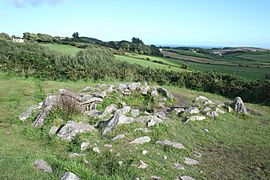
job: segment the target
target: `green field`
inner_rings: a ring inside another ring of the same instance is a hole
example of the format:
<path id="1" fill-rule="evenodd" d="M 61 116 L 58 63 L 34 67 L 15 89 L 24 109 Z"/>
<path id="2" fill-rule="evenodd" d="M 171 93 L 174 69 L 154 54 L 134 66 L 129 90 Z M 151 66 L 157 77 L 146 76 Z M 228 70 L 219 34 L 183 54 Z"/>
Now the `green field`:
<path id="1" fill-rule="evenodd" d="M 64 53 L 68 55 L 76 55 L 81 49 L 78 48 L 70 45 L 54 44 L 49 44 L 45 43 L 47 44 L 41 44 L 44 46 L 57 51 Z"/>
<path id="2" fill-rule="evenodd" d="M 219 118 L 196 123 L 184 124 L 176 118 L 164 124 L 152 128 L 148 135 L 155 140 L 160 139 L 169 139 L 183 143 L 187 149 L 182 151 L 157 146 L 154 142 L 137 147 L 127 145 L 128 141 L 144 134 L 133 133 L 133 129 L 137 127 L 136 123 L 129 125 L 124 125 L 117 129 L 106 138 L 101 138 L 97 133 L 89 136 L 81 136 L 77 142 L 65 143 L 56 138 L 49 138 L 46 128 L 42 130 L 31 128 L 31 120 L 22 123 L 18 119 L 18 115 L 31 105 L 39 103 L 47 94 L 56 92 L 60 88 L 65 88 L 80 92 L 84 87 L 95 84 L 91 82 L 79 81 L 75 82 L 69 81 L 64 82 L 50 81 L 43 81 L 36 79 L 27 79 L 8 75 L 0 73 L 0 167 L 0 179 L 59 179 L 67 171 L 71 171 L 77 174 L 82 179 L 133 179 L 137 177 L 148 180 L 151 175 L 159 176 L 165 179 L 172 179 L 181 175 L 188 175 L 198 179 L 206 178 L 211 179 L 267 179 L 270 175 L 270 142 L 269 134 L 270 130 L 270 108 L 263 106 L 246 103 L 248 108 L 262 115 L 238 116 L 233 113 L 220 116 Z M 72 152 L 78 152 L 79 144 L 83 138 L 89 138 L 91 143 L 95 143 L 101 147 L 105 144 L 112 143 L 109 139 L 120 133 L 127 133 L 127 138 L 119 142 L 113 143 L 113 153 L 109 153 L 106 149 L 101 149 L 102 153 L 98 154 L 88 151 L 87 159 L 89 163 L 85 162 L 83 158 L 69 159 L 68 154 Z M 217 95 L 168 86 L 168 90 L 181 100 L 186 99 L 189 103 L 199 95 L 203 95 L 211 99 L 226 102 L 233 101 Z M 173 163 L 182 162 L 184 156 L 192 156 L 192 151 L 200 152 L 203 156 L 197 160 L 201 163 L 197 166 L 190 166 L 183 170 L 175 170 Z M 42 173 L 33 167 L 33 161 L 37 159 L 43 159 L 50 163 L 54 170 L 53 174 Z M 149 165 L 148 170 L 139 170 L 136 165 L 141 159 Z M 136 99 L 132 102 L 141 106 L 141 99 Z M 148 150 L 148 155 L 142 155 L 142 150 Z M 123 161 L 124 167 L 119 167 L 118 161 Z M 75 120 L 82 116 L 72 116 Z M 56 119 L 63 118 L 59 114 Z M 164 160 L 165 155 L 169 158 Z M 208 133 L 203 129 L 208 129 Z"/>
<path id="3" fill-rule="evenodd" d="M 214 70 L 221 73 L 228 74 L 250 80 L 264 79 L 266 74 L 270 74 L 270 67 L 268 61 L 269 54 L 256 55 L 248 54 L 236 54 L 232 57 L 231 55 L 222 58 L 216 57 L 214 59 L 209 55 L 192 53 L 192 52 L 181 50 L 177 50 L 177 52 L 187 56 L 193 57 L 206 58 L 207 62 L 203 62 L 203 63 L 184 60 L 179 59 L 158 57 L 153 56 L 141 55 L 127 52 L 125 56 L 121 55 L 115 55 L 117 60 L 127 62 L 133 64 L 138 64 L 144 67 L 158 68 L 167 70 L 180 71 L 187 71 L 180 67 L 184 64 L 188 66 L 188 71 L 201 71 Z M 48 44 L 43 44 L 50 48 L 69 55 L 74 55 L 82 49 L 68 45 Z M 210 64 L 217 61 L 218 64 Z M 240 67 L 239 64 L 243 64 Z M 223 64 L 219 64 L 222 62 Z"/>

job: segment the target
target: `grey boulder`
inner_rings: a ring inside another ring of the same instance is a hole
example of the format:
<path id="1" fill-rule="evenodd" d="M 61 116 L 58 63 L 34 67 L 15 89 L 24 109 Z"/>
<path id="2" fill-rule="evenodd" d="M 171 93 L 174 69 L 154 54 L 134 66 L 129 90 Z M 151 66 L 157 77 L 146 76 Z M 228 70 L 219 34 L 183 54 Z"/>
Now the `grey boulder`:
<path id="1" fill-rule="evenodd" d="M 89 124 L 81 123 L 77 123 L 73 121 L 68 121 L 60 130 L 58 134 L 57 135 L 60 139 L 67 140 L 72 140 L 76 135 L 80 133 L 91 132 L 95 130 L 95 128 Z"/>
<path id="2" fill-rule="evenodd" d="M 51 167 L 46 161 L 40 159 L 35 161 L 34 160 L 34 164 L 37 169 L 43 171 L 43 172 L 52 173 L 53 171 L 53 169 Z"/>
<path id="3" fill-rule="evenodd" d="M 79 180 L 80 178 L 75 174 L 71 172 L 66 172 L 61 178 L 61 180 Z"/>

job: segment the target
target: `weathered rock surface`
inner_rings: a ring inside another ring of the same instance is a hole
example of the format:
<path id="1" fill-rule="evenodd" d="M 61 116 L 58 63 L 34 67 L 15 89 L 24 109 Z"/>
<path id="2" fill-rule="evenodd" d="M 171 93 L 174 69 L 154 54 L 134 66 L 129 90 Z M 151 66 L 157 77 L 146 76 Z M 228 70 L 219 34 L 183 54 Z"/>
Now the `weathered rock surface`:
<path id="1" fill-rule="evenodd" d="M 198 108 L 196 107 L 191 107 L 185 111 L 186 113 L 191 114 L 199 114 L 200 112 Z"/>
<path id="2" fill-rule="evenodd" d="M 218 117 L 218 113 L 215 111 L 210 111 L 212 112 L 208 112 L 207 111 L 206 116 L 214 118 Z"/>
<path id="3" fill-rule="evenodd" d="M 196 165 L 200 163 L 196 160 L 192 159 L 188 157 L 184 157 L 184 163 L 188 165 Z"/>
<path id="4" fill-rule="evenodd" d="M 159 123 L 162 123 L 163 121 L 163 120 L 154 115 L 150 115 L 148 116 L 142 116 L 138 118 L 138 121 L 142 123 L 147 125 L 148 127 L 153 126 Z"/>
<path id="5" fill-rule="evenodd" d="M 242 97 L 236 97 L 234 100 L 235 107 L 235 111 L 238 113 L 247 114 L 247 110 L 242 99 L 240 98 Z"/>
<path id="6" fill-rule="evenodd" d="M 144 162 L 141 160 L 140 161 L 138 168 L 141 169 L 146 169 L 149 165 Z"/>
<path id="7" fill-rule="evenodd" d="M 183 164 L 179 163 L 174 163 L 174 165 L 175 169 L 180 170 L 184 170 L 185 168 Z"/>
<path id="8" fill-rule="evenodd" d="M 117 141 L 121 139 L 125 138 L 125 134 L 120 134 L 116 136 L 111 140 L 113 141 Z"/>
<path id="9" fill-rule="evenodd" d="M 88 149 L 90 145 L 91 144 L 87 141 L 83 142 L 82 142 L 80 147 L 81 151 L 84 151 Z"/>
<path id="10" fill-rule="evenodd" d="M 131 116 L 134 117 L 134 118 L 139 116 L 140 112 L 140 110 L 138 109 L 131 109 Z"/>
<path id="11" fill-rule="evenodd" d="M 60 138 L 64 140 L 71 140 L 79 133 L 90 132 L 95 131 L 95 128 L 92 126 L 88 124 L 82 123 L 77 123 L 73 121 L 68 121 L 60 130 L 58 134 L 56 135 Z"/>
<path id="12" fill-rule="evenodd" d="M 80 178 L 75 174 L 71 172 L 66 172 L 61 178 L 61 180 L 79 180 Z"/>
<path id="13" fill-rule="evenodd" d="M 169 141 L 170 140 L 165 140 L 161 141 L 157 141 L 156 144 L 159 144 L 165 146 L 170 146 L 177 149 L 185 149 L 185 148 L 181 143 Z"/>
<path id="14" fill-rule="evenodd" d="M 195 179 L 189 176 L 181 176 L 179 180 L 195 180 Z"/>
<path id="15" fill-rule="evenodd" d="M 29 118 L 32 114 L 34 110 L 37 110 L 42 108 L 42 103 L 38 103 L 40 104 L 36 106 L 32 106 L 30 107 L 25 111 L 19 115 L 19 120 L 24 121 Z"/>
<path id="16" fill-rule="evenodd" d="M 170 94 L 170 93 L 167 89 L 160 87 L 156 90 L 159 92 L 159 93 L 168 98 L 171 99 L 173 98 L 172 94 Z"/>
<path id="17" fill-rule="evenodd" d="M 142 136 L 144 137 L 140 137 L 129 143 L 130 144 L 142 144 L 147 143 L 151 141 L 151 138 L 148 136 Z"/>
<path id="18" fill-rule="evenodd" d="M 41 160 L 40 159 L 35 161 L 34 160 L 34 164 L 37 169 L 43 171 L 43 172 L 52 173 L 53 171 L 52 167 L 46 162 L 47 161 Z"/>
<path id="19" fill-rule="evenodd" d="M 51 135 L 51 136 L 56 134 L 57 130 L 58 132 L 59 127 L 53 126 L 52 126 L 49 131 L 49 135 Z"/>
<path id="20" fill-rule="evenodd" d="M 205 116 L 201 116 L 197 115 L 199 116 L 193 116 L 189 117 L 187 121 L 185 122 L 196 121 L 201 121 L 206 119 L 206 117 Z"/>
<path id="21" fill-rule="evenodd" d="M 44 123 L 45 119 L 49 114 L 52 109 L 59 104 L 60 100 L 60 97 L 58 96 L 51 95 L 49 96 L 48 96 L 45 100 L 42 105 L 44 109 L 42 110 L 36 119 L 33 123 L 32 126 L 35 127 L 41 127 Z"/>

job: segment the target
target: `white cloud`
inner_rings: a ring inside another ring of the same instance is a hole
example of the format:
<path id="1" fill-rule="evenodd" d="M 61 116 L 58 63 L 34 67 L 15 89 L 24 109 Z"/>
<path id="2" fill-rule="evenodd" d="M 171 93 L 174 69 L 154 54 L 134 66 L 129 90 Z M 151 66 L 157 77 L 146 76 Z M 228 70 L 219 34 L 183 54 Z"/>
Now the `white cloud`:
<path id="1" fill-rule="evenodd" d="M 10 0 L 11 3 L 16 7 L 23 7 L 29 5 L 35 6 L 39 6 L 44 4 L 55 5 L 60 4 L 68 0 Z"/>

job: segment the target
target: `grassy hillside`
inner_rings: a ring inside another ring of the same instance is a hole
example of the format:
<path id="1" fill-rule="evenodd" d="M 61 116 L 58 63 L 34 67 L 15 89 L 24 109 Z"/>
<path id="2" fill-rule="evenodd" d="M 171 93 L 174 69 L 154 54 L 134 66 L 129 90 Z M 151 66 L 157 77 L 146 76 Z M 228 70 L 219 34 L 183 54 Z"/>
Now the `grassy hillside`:
<path id="1" fill-rule="evenodd" d="M 50 93 L 54 93 L 60 88 L 65 88 L 80 92 L 84 87 L 95 84 L 91 82 L 75 81 L 60 82 L 56 81 L 43 81 L 36 79 L 28 79 L 7 75 L 0 72 L 0 155 L 0 179 L 59 179 L 65 171 L 72 171 L 83 179 L 120 179 L 140 177 L 145 180 L 154 175 L 166 179 L 173 179 L 181 175 L 188 175 L 198 179 L 267 179 L 270 175 L 270 136 L 270 107 L 246 103 L 247 107 L 261 115 L 251 115 L 247 117 L 230 114 L 223 115 L 215 119 L 187 124 L 183 124 L 176 118 L 164 124 L 152 128 L 148 135 L 154 139 L 168 139 L 180 142 L 186 146 L 187 150 L 179 151 L 169 148 L 158 147 L 154 142 L 140 146 L 128 146 L 127 142 L 141 135 L 133 132 L 137 124 L 124 125 L 117 129 L 106 138 L 102 138 L 97 134 L 82 136 L 78 139 L 78 142 L 64 143 L 56 138 L 49 138 L 46 131 L 31 128 L 31 120 L 24 123 L 18 121 L 18 115 L 28 107 L 41 101 Z M 127 138 L 113 144 L 114 153 L 110 153 L 105 149 L 101 148 L 101 153 L 97 154 L 90 151 L 87 157 L 88 163 L 82 158 L 68 159 L 68 153 L 78 151 L 80 138 L 88 138 L 91 143 L 96 143 L 101 147 L 105 144 L 111 143 L 110 138 L 121 133 L 128 133 Z M 190 103 L 196 96 L 203 95 L 211 99 L 226 102 L 232 101 L 220 96 L 181 88 L 169 87 L 168 88 L 180 102 Z M 201 163 L 197 166 L 189 166 L 184 170 L 175 170 L 173 163 L 178 162 L 183 162 L 183 156 L 193 157 L 193 151 L 201 152 L 202 157 L 197 159 Z M 46 160 L 52 165 L 55 172 L 51 174 L 42 173 L 34 168 L 33 161 L 39 158 Z M 149 165 L 148 170 L 141 170 L 136 167 L 140 159 Z M 123 161 L 124 166 L 120 167 L 117 161 Z M 147 150 L 148 154 L 142 155 L 142 150 Z M 75 120 L 82 116 L 72 116 Z M 169 159 L 164 160 L 165 154 Z M 59 115 L 55 118 L 64 118 Z"/>

